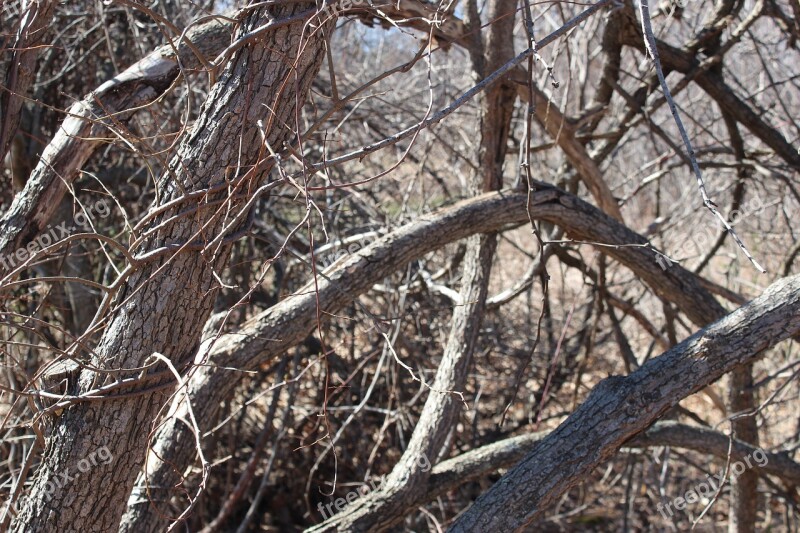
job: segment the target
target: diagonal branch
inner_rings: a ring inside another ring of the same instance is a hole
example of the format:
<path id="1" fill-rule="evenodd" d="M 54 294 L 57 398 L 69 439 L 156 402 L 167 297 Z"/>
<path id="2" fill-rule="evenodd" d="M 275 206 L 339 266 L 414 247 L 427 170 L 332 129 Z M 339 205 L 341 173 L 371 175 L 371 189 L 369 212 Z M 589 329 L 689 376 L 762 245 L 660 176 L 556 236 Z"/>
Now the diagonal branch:
<path id="1" fill-rule="evenodd" d="M 539 517 L 550 504 L 566 491 L 579 483 L 596 467 L 611 457 L 626 441 L 640 432 L 682 399 L 706 386 L 737 367 L 753 360 L 762 352 L 800 332 L 800 275 L 777 281 L 755 300 L 690 337 L 662 355 L 645 363 L 640 369 L 625 377 L 613 376 L 600 382 L 581 406 L 563 423 L 531 451 L 526 458 L 503 477 L 454 523 L 450 531 L 514 531 L 526 526 Z"/>

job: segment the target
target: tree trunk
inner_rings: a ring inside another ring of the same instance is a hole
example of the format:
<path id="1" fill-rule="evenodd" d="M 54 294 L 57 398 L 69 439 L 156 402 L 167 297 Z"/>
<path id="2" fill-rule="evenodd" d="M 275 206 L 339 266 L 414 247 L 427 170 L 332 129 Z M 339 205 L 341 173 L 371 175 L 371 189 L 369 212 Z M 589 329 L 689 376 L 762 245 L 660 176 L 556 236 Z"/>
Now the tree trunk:
<path id="1" fill-rule="evenodd" d="M 147 374 L 164 365 L 152 356 L 162 354 L 177 368 L 183 368 L 194 353 L 217 290 L 213 272 L 225 269 L 231 244 L 224 238 L 235 234 L 246 218 L 269 164 L 264 164 L 266 151 L 257 122 L 263 120 L 265 141 L 279 150 L 292 133 L 285 125 L 294 123 L 295 114 L 321 64 L 324 40 L 320 31 L 310 33 L 303 22 L 314 12 L 312 4 L 292 4 L 254 10 L 242 22 L 241 36 L 274 19 L 275 30 L 257 39 L 248 39 L 235 54 L 210 93 L 194 129 L 183 142 L 160 183 L 162 209 L 153 213 L 142 240 L 142 252 L 126 272 L 128 278 L 113 303 L 113 313 L 91 360 L 93 366 L 110 371 L 130 369 L 113 375 L 117 380 L 139 376 L 142 367 L 154 363 Z M 147 383 L 139 395 L 132 392 L 99 402 L 87 400 L 67 408 L 56 421 L 28 498 L 12 526 L 12 531 L 115 531 L 143 459 L 149 430 L 173 385 L 161 378 Z M 110 383 L 109 373 L 82 371 L 74 390 L 79 394 Z M 112 457 L 86 468 L 85 460 L 99 455 Z M 198 207 L 196 212 L 182 218 L 186 205 Z M 218 201 L 226 208 L 216 211 Z"/>

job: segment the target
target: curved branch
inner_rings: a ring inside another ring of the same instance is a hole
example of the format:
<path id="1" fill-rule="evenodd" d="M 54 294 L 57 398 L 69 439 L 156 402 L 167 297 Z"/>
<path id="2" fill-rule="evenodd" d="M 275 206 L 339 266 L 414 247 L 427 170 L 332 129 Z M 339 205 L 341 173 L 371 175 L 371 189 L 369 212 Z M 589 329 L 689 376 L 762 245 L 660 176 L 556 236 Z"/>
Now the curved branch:
<path id="1" fill-rule="evenodd" d="M 476 233 L 486 233 L 529 222 L 529 216 L 556 224 L 576 239 L 605 244 L 597 249 L 623 263 L 647 283 L 659 296 L 673 303 L 695 323 L 702 326 L 724 315 L 725 309 L 703 288 L 701 278 L 677 265 L 664 271 L 656 261 L 659 256 L 646 239 L 586 202 L 557 188 L 549 187 L 532 193 L 503 191 L 485 194 L 419 218 L 333 265 L 321 276 L 316 291 L 313 281 L 289 297 L 245 322 L 236 333 L 225 334 L 202 347 L 195 360 L 209 363 L 195 369 L 187 390 L 199 422 L 216 419 L 221 400 L 230 396 L 239 384 L 241 373 L 226 372 L 224 368 L 253 369 L 281 355 L 289 348 L 302 342 L 316 326 L 316 307 L 319 302 L 322 315 L 335 314 L 352 300 L 395 271 L 418 257 Z M 151 499 L 156 503 L 168 500 L 194 456 L 193 436 L 180 420 L 181 412 L 179 408 L 177 415 L 163 422 L 156 435 L 146 472 L 141 474 L 129 501 L 129 505 L 122 531 L 142 531 L 163 523 L 155 512 L 147 512 Z"/>

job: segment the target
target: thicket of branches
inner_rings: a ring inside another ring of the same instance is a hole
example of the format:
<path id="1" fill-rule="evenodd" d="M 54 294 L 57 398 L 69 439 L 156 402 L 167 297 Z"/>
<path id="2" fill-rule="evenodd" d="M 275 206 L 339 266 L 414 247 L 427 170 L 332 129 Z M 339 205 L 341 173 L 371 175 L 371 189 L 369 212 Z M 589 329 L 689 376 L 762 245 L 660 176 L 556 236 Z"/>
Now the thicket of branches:
<path id="1" fill-rule="evenodd" d="M 800 4 L 795 0 L 707 0 L 655 5 L 627 0 L 584 4 L 499 0 L 429 3 L 422 0 L 321 3 L 292 0 L 233 2 L 17 0 L 3 3 L 0 31 L 0 171 L 0 363 L 0 529 L 18 531 L 381 531 L 642 530 L 797 529 L 800 432 L 797 346 L 800 323 L 798 216 L 800 212 Z M 684 507 L 674 505 L 711 476 L 729 480 Z M 736 473 L 735 465 L 762 455 L 758 465 Z"/>

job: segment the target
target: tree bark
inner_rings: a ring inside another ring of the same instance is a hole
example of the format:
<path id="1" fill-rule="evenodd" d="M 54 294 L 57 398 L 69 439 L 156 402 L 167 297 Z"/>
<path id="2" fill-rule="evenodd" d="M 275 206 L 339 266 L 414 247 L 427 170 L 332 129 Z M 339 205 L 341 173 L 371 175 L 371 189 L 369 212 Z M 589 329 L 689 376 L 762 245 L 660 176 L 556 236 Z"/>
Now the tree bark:
<path id="1" fill-rule="evenodd" d="M 215 18 L 188 28 L 181 40 L 163 45 L 87 95 L 67 111 L 67 117 L 45 149 L 23 190 L 0 220 L 0 257 L 10 257 L 18 248 L 23 247 L 46 228 L 71 184 L 77 177 L 81 168 L 107 137 L 107 124 L 111 115 L 115 123 L 124 125 L 140 110 L 157 100 L 174 84 L 181 74 L 181 69 L 196 69 L 204 67 L 227 48 L 234 25 L 227 19 L 238 16 L 231 15 L 226 18 Z M 435 9 L 416 0 L 403 0 L 386 4 L 377 1 L 374 6 L 385 14 L 400 19 L 399 26 L 420 27 L 421 21 L 437 18 Z M 433 30 L 434 36 L 443 43 L 460 40 L 465 32 L 463 23 L 454 17 L 449 17 Z M 0 280 L 11 269 L 0 262 Z"/>
<path id="2" fill-rule="evenodd" d="M 261 134 L 272 147 L 281 148 L 293 133 L 285 124 L 293 124 L 295 112 L 304 99 L 323 58 L 324 39 L 320 31 L 310 33 L 303 22 L 314 13 L 313 4 L 290 4 L 253 10 L 243 21 L 240 36 L 274 20 L 275 30 L 248 41 L 236 52 L 210 93 L 193 130 L 182 143 L 160 182 L 160 208 L 153 213 L 142 235 L 142 253 L 127 270 L 129 276 L 115 300 L 113 313 L 91 360 L 93 366 L 109 372 L 117 379 L 136 377 L 160 353 L 180 369 L 191 359 L 218 288 L 211 273 L 225 269 L 231 245 L 224 237 L 235 235 L 249 211 L 253 199 L 269 167 Z M 57 419 L 32 487 L 21 511 L 12 524 L 12 531 L 111 531 L 117 528 L 145 452 L 147 434 L 172 385 L 169 378 L 148 381 L 149 389 L 98 402 L 88 400 L 69 407 Z M 100 449 L 112 459 L 80 475 L 80 480 L 53 484 L 54 480 L 79 472 L 82 462 Z M 83 370 L 75 387 L 78 394 L 110 382 L 108 373 Z M 187 203 L 198 209 L 189 216 L 180 216 Z M 146 376 L 164 364 L 151 365 Z M 263 120 L 263 133 L 257 124 Z"/>
<path id="3" fill-rule="evenodd" d="M 524 460 L 505 475 L 452 525 L 451 531 L 519 531 L 540 517 L 545 509 L 566 491 L 580 483 L 596 467 L 611 457 L 626 441 L 640 432 L 683 398 L 701 389 L 740 365 L 750 363 L 763 351 L 800 332 L 800 275 L 777 281 L 755 300 L 690 337 L 626 377 L 613 376 L 602 381 L 594 388 L 585 402 L 563 423 L 531 451 Z"/>
<path id="4" fill-rule="evenodd" d="M 730 375 L 728 395 L 728 408 L 732 418 L 731 425 L 731 436 L 756 446 L 760 443 L 756 414 L 757 410 L 753 378 L 754 367 L 751 363 L 735 369 Z M 728 529 L 730 533 L 745 533 L 756 529 L 760 496 L 758 492 L 758 472 L 751 468 L 732 479 Z M 746 157 L 745 145 L 735 120 L 724 114 L 732 148 L 738 162 L 743 163 Z M 736 209 L 740 209 L 741 200 L 744 194 L 749 173 L 742 164 L 737 170 L 738 183 L 733 200 Z M 719 2 L 717 9 L 722 11 L 713 19 L 719 19 L 729 15 L 724 7 L 731 3 Z M 728 235 L 724 234 L 717 242 L 722 243 L 722 238 Z M 702 269 L 702 263 L 696 270 Z M 708 258 L 713 255 L 709 251 Z"/>
<path id="5" fill-rule="evenodd" d="M 467 239 L 458 304 L 453 310 L 448 337 L 434 381 L 406 449 L 380 489 L 371 493 L 355 505 L 349 507 L 308 531 L 384 531 L 405 519 L 408 501 L 425 490 L 430 471 L 419 466 L 426 464 L 434 465 L 446 453 L 445 442 L 455 423 L 463 403 L 458 395 L 463 391 L 477 340 L 483 321 L 490 277 L 497 244 L 497 234 L 475 235 Z M 501 188 L 510 126 L 516 93 L 506 80 L 501 80 L 486 91 L 480 101 L 480 147 L 478 151 L 478 170 L 466 193 L 475 196 Z M 487 5 L 487 17 L 492 20 L 484 47 L 477 34 L 470 51 L 475 77 L 481 79 L 514 57 L 513 38 L 516 0 L 490 0 Z M 480 28 L 480 19 L 469 22 L 472 28 Z"/>

